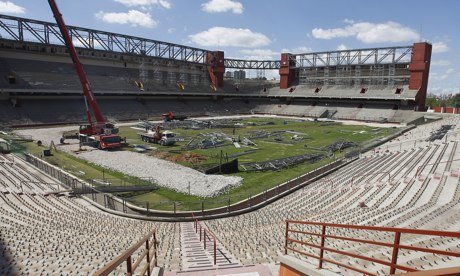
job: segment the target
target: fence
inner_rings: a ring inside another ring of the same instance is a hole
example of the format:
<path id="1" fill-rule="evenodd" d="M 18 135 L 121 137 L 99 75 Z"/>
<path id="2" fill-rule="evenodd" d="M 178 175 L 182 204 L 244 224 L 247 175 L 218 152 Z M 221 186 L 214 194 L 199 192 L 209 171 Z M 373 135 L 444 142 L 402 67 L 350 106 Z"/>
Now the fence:
<path id="1" fill-rule="evenodd" d="M 140 203 L 136 201 L 136 205 L 130 203 L 125 199 L 106 193 L 97 190 L 97 187 L 93 187 L 90 181 L 84 181 L 41 159 L 26 153 L 25 160 L 44 172 L 60 181 L 65 188 L 83 191 L 82 194 L 86 194 L 86 198 L 98 204 L 114 211 L 130 214 L 168 218 L 186 218 L 191 219 L 193 212 L 199 216 L 203 217 L 210 216 L 226 216 L 232 213 L 238 212 L 249 211 L 262 206 L 265 203 L 269 203 L 287 194 L 305 186 L 319 177 L 332 171 L 358 158 L 357 156 L 347 158 L 339 159 L 291 180 L 276 186 L 261 193 L 254 195 L 249 195 L 241 201 L 232 204 L 231 199 L 211 199 L 188 202 Z M 185 205 L 191 207 L 186 211 L 179 211 L 178 207 Z M 169 210 L 165 211 L 165 205 Z M 213 208 L 217 205 L 222 207 Z"/>
<path id="2" fill-rule="evenodd" d="M 331 258 L 326 258 L 325 254 L 329 252 L 384 265 L 389 268 L 389 274 L 395 274 L 396 270 L 408 272 L 413 272 L 418 270 L 401 264 L 397 263 L 400 250 L 408 250 L 435 254 L 445 256 L 456 257 L 460 257 L 460 252 L 447 251 L 409 245 L 405 245 L 401 244 L 403 234 L 420 235 L 442 237 L 460 238 L 460 232 L 455 232 L 437 231 L 413 229 L 365 226 L 299 221 L 287 220 L 285 234 L 285 254 L 291 251 L 299 254 L 303 256 L 309 257 L 319 260 L 318 268 L 323 268 L 323 263 L 329 263 L 368 275 L 376 275 L 376 274 L 354 266 L 336 261 Z M 390 262 L 367 256 L 361 255 L 330 247 L 324 246 L 328 240 L 336 240 L 383 247 L 391 249 L 391 255 Z M 349 234 L 356 235 L 357 230 L 363 230 L 393 235 L 393 242 L 385 242 L 372 240 L 368 238 L 358 238 L 351 236 L 342 236 L 327 234 L 329 229 L 330 232 L 345 229 L 352 229 Z M 303 251 L 307 246 L 312 248 L 319 249 L 319 253 L 316 255 Z M 305 230 L 303 229 L 309 227 L 320 227 L 320 233 Z M 319 244 L 313 243 L 314 237 L 319 237 Z M 292 233 L 297 238 L 291 238 Z M 307 241 L 302 238 L 307 237 Z"/>
<path id="3" fill-rule="evenodd" d="M 126 275 L 151 275 L 153 268 L 158 266 L 157 263 L 157 246 L 158 242 L 156 238 L 156 234 L 155 230 L 153 230 L 143 238 L 137 243 L 95 273 L 94 275 L 99 276 L 103 276 L 108 275 L 115 270 L 126 261 Z M 141 269 L 139 273 L 135 273 L 136 270 L 141 264 L 145 258 L 145 262 Z M 139 255 L 133 264 L 133 255 Z M 145 249 L 141 248 L 145 243 Z"/>
<path id="4" fill-rule="evenodd" d="M 140 208 L 132 207 L 137 210 L 137 211 L 146 215 L 154 215 L 162 217 L 192 217 L 192 212 L 202 217 L 229 215 L 227 214 L 252 210 L 266 203 L 269 203 L 276 199 L 305 186 L 319 177 L 332 171 L 352 161 L 356 160 L 357 157 L 346 159 L 339 159 L 294 179 L 278 185 L 261 193 L 254 195 L 248 195 L 248 197 L 238 202 L 231 204 L 231 198 L 216 200 L 222 203 L 223 207 L 219 207 L 211 209 L 207 208 L 208 204 L 214 203 L 217 201 L 212 199 L 192 202 L 196 208 L 192 209 L 187 212 L 181 212 L 177 211 L 177 205 L 184 203 L 182 202 L 173 202 L 169 203 L 173 208 L 172 212 L 165 214 L 151 211 L 152 204 L 144 205 L 145 208 Z"/>

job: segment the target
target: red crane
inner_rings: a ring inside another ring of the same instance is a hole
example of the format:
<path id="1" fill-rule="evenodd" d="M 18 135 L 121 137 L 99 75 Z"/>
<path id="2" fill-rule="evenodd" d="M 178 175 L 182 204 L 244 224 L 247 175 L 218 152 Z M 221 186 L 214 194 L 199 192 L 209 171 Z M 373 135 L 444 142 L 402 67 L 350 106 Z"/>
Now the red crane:
<path id="1" fill-rule="evenodd" d="M 54 0 L 47 0 L 50 6 L 68 50 L 79 78 L 83 91 L 86 109 L 86 114 L 89 125 L 80 126 L 80 138 L 85 137 L 94 142 L 94 145 L 101 149 L 112 148 L 117 148 L 121 146 L 121 139 L 118 134 L 118 129 L 112 124 L 106 121 L 97 103 L 91 88 L 91 86 L 83 67 L 79 59 L 62 16 Z M 93 124 L 89 107 L 90 107 L 94 115 L 96 123 Z"/>

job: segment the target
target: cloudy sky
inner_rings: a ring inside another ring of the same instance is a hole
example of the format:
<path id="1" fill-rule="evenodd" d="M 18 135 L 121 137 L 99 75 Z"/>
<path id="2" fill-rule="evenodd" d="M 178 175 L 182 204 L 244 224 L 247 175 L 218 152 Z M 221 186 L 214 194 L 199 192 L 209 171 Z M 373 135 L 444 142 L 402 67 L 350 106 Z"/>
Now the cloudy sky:
<path id="1" fill-rule="evenodd" d="M 212 50 L 219 49 L 225 51 L 226 57 L 237 58 L 274 60 L 279 58 L 281 52 L 302 53 L 316 51 L 408 45 L 420 41 L 428 41 L 434 45 L 429 86 L 432 93 L 460 93 L 460 33 L 458 29 L 460 25 L 460 1 L 452 0 L 437 1 L 423 0 L 352 0 L 348 1 L 334 0 L 198 0 L 56 0 L 67 24 L 172 42 Z M 0 13 L 54 22 L 49 6 L 45 0 L 0 0 Z"/>

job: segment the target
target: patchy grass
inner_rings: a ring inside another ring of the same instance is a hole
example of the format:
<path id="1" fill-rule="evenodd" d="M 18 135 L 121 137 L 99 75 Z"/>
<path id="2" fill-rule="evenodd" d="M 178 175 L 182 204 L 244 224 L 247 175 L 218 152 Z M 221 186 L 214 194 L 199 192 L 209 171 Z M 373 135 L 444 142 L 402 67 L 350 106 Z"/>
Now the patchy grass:
<path id="1" fill-rule="evenodd" d="M 317 153 L 324 152 L 323 148 L 340 139 L 351 141 L 361 145 L 375 139 L 381 138 L 392 134 L 395 130 L 391 128 L 380 128 L 332 123 L 291 120 L 286 120 L 278 118 L 250 118 L 239 120 L 246 126 L 237 128 L 204 129 L 200 130 L 180 129 L 173 130 L 177 135 L 184 140 L 171 147 L 163 147 L 153 144 L 149 144 L 140 140 L 138 133 L 144 131 L 125 126 L 120 128 L 120 135 L 126 138 L 130 146 L 123 149 L 134 151 L 134 145 L 147 145 L 156 148 L 155 155 L 168 159 L 180 160 L 180 164 L 191 167 L 204 167 L 219 164 L 222 156 L 228 156 L 256 149 L 253 153 L 238 156 L 239 163 L 258 162 L 310 153 Z M 138 205 L 152 209 L 166 210 L 173 211 L 175 204 L 176 210 L 198 210 L 218 207 L 237 202 L 264 191 L 295 177 L 299 176 L 332 161 L 334 157 L 330 157 L 315 163 L 304 163 L 277 171 L 257 172 L 240 171 L 234 175 L 244 178 L 243 184 L 223 195 L 210 199 L 205 199 L 163 188 L 147 193 L 127 193 L 122 195 L 128 200 Z M 67 153 L 59 151 L 53 151 L 53 156 L 45 157 L 47 161 L 64 169 L 81 178 L 88 179 L 110 179 L 114 182 L 133 184 L 142 183 L 143 180 L 114 171 L 108 170 Z M 251 146 L 245 146 L 240 142 L 241 148 L 236 148 L 230 141 L 226 141 L 224 145 L 216 148 L 206 149 L 183 150 L 184 146 L 192 139 L 203 139 L 203 134 L 217 132 L 222 132 L 232 137 L 236 140 L 251 136 L 252 131 L 263 131 L 271 132 L 288 130 L 292 133 L 280 133 L 275 141 L 275 136 L 258 139 L 250 139 L 257 145 Z M 45 147 L 39 147 L 34 143 L 21 143 L 22 150 L 41 155 Z M 184 158 L 187 154 L 204 158 L 193 159 L 189 162 Z M 335 152 L 335 159 L 342 156 L 345 152 Z M 297 141 L 293 138 L 295 134 L 303 139 Z"/>
<path id="2" fill-rule="evenodd" d="M 190 150 L 191 153 L 207 157 L 199 164 L 188 162 L 177 162 L 185 166 L 194 167 L 201 167 L 219 164 L 221 160 L 221 155 L 225 156 L 240 153 L 247 150 L 256 149 L 253 153 L 238 156 L 239 163 L 258 162 L 310 153 L 317 153 L 322 152 L 322 148 L 340 139 L 354 142 L 360 145 L 371 140 L 381 138 L 391 134 L 396 130 L 389 128 L 380 128 L 352 125 L 343 125 L 339 123 L 330 123 L 288 120 L 277 118 L 251 118 L 238 121 L 244 124 L 251 122 L 256 124 L 238 128 L 204 129 L 200 130 L 180 129 L 174 130 L 178 137 L 183 138 L 184 142 L 178 142 L 175 146 L 166 147 L 145 143 L 140 140 L 137 133 L 143 131 L 125 127 L 120 129 L 121 136 L 126 136 L 130 144 L 147 145 L 156 147 L 155 154 L 170 160 L 186 153 L 183 148 L 191 139 L 204 139 L 203 134 L 221 132 L 231 136 L 235 139 L 249 137 L 252 131 L 264 130 L 269 132 L 289 130 L 296 133 L 303 140 L 297 141 L 290 139 L 296 134 L 290 133 L 281 133 L 282 141 L 275 141 L 273 137 L 251 140 L 257 144 L 253 146 L 245 146 L 241 143 L 242 147 L 238 149 L 229 141 L 222 146 L 208 149 L 198 149 Z M 167 189 L 163 189 L 131 198 L 134 203 L 146 206 L 144 202 L 149 202 L 149 208 L 154 204 L 158 209 L 173 210 L 173 202 L 182 202 L 176 205 L 176 210 L 200 210 L 203 201 L 204 208 L 211 208 L 223 206 L 229 203 L 234 203 L 245 199 L 249 196 L 262 192 L 288 180 L 301 175 L 330 162 L 334 159 L 327 158 L 313 164 L 305 163 L 278 171 L 258 172 L 250 172 L 242 171 L 232 175 L 241 176 L 244 180 L 241 186 L 230 191 L 226 194 L 210 199 L 204 199 L 175 192 Z M 155 202 L 154 198 L 157 193 L 170 200 L 163 202 Z M 342 156 L 345 152 L 336 152 L 335 158 Z"/>

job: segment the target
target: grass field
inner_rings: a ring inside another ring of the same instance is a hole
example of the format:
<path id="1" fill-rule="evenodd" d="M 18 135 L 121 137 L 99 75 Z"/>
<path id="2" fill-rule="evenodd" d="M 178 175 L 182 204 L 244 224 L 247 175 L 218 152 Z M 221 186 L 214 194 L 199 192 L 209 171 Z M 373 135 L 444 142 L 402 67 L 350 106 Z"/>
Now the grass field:
<path id="1" fill-rule="evenodd" d="M 249 196 L 259 193 L 330 162 L 335 158 L 342 156 L 346 152 L 327 153 L 323 148 L 341 139 L 357 143 L 357 147 L 349 149 L 354 151 L 369 141 L 388 136 L 396 131 L 392 128 L 380 128 L 357 125 L 343 125 L 339 123 L 292 120 L 277 118 L 252 118 L 237 120 L 240 127 L 232 128 L 209 128 L 197 130 L 179 128 L 174 131 L 182 141 L 173 146 L 163 147 L 141 141 L 137 133 L 143 131 L 126 126 L 120 128 L 120 135 L 127 138 L 128 146 L 122 150 L 135 150 L 134 145 L 148 145 L 157 149 L 143 154 L 148 154 L 182 164 L 189 167 L 202 168 L 218 164 L 221 160 L 221 156 L 231 156 L 251 149 L 253 153 L 237 156 L 239 164 L 250 162 L 260 162 L 304 154 L 323 153 L 329 156 L 316 163 L 303 163 L 275 171 L 259 172 L 245 171 L 240 166 L 240 172 L 232 174 L 243 178 L 243 184 L 223 195 L 210 199 L 203 199 L 163 188 L 148 193 L 138 194 L 133 193 L 122 195 L 135 204 L 143 206 L 148 202 L 151 209 L 173 210 L 173 202 L 177 202 L 177 210 L 199 210 L 203 201 L 206 209 L 222 206 L 245 199 Z M 47 161 L 86 179 L 96 178 L 100 179 L 104 178 L 127 183 L 138 183 L 143 181 L 89 163 L 70 154 L 62 152 L 55 152 L 52 157 L 47 157 Z M 238 141 L 262 131 L 269 133 L 275 132 L 279 134 L 251 140 L 256 145 L 246 146 L 240 142 L 241 148 L 236 148 L 230 140 L 223 140 L 223 144 L 217 148 L 202 149 L 198 148 L 189 150 L 183 148 L 192 140 L 198 141 L 213 133 L 222 133 L 226 136 Z M 43 148 L 39 148 L 33 143 L 24 143 L 25 150 L 37 154 L 42 152 Z"/>

